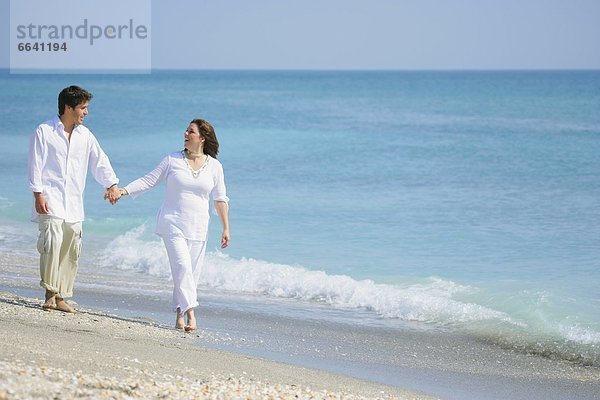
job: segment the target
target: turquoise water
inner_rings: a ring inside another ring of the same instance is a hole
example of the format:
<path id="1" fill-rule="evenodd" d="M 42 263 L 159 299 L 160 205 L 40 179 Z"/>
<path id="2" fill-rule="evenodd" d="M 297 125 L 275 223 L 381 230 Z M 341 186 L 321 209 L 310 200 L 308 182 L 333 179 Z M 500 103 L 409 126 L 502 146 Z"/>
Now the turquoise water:
<path id="1" fill-rule="evenodd" d="M 0 125 L 0 188 L 0 249 L 15 255 L 32 253 L 36 226 L 27 223 L 31 206 L 26 177 L 27 140 L 35 126 L 55 113 L 57 92 L 73 82 L 95 93 L 86 124 L 95 132 L 124 185 L 154 167 L 166 153 L 182 148 L 183 131 L 191 119 L 200 116 L 212 122 L 219 138 L 231 205 L 232 245 L 224 254 L 216 250 L 220 226 L 213 217 L 206 270 L 201 283 L 208 290 L 298 299 L 351 310 L 367 309 L 377 318 L 421 322 L 429 326 L 463 330 L 500 343 L 600 365 L 600 112 L 600 72 L 236 72 L 232 71 L 162 72 L 139 76 L 44 76 L 0 75 L 2 121 Z M 102 189 L 90 179 L 86 199 L 86 235 L 99 245 L 87 252 L 88 260 L 106 269 L 165 277 L 170 274 L 162 246 L 152 234 L 154 216 L 162 197 L 162 188 L 133 201 L 127 198 L 113 208 L 101 200 Z"/>

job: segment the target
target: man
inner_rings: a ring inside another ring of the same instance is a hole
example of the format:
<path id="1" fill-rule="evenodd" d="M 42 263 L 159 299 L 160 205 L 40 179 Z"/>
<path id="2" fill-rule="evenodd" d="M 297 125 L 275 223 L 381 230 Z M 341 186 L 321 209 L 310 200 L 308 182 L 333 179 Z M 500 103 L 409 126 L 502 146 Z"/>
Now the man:
<path id="1" fill-rule="evenodd" d="M 40 124 L 30 139 L 29 154 L 29 185 L 34 197 L 34 209 L 32 213 L 32 220 L 39 223 L 39 235 L 37 246 L 40 253 L 40 263 L 41 285 L 46 291 L 43 308 L 47 310 L 55 309 L 71 313 L 76 311 L 63 300 L 71 297 L 80 254 L 82 231 L 82 223 L 84 219 L 83 195 L 88 168 L 96 180 L 107 189 L 104 196 L 113 204 L 121 197 L 117 185 L 119 181 L 109 161 L 92 132 L 81 124 L 88 113 L 88 106 L 93 94 L 77 86 L 69 86 L 61 91 L 58 97 L 59 114 L 52 119 Z"/>

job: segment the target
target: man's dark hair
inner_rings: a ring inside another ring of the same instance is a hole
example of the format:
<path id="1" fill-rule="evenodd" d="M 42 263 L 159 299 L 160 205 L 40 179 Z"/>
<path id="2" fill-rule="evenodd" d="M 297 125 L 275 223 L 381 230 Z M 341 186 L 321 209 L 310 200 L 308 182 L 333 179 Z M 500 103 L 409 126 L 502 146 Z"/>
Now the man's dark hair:
<path id="1" fill-rule="evenodd" d="M 58 101 L 59 115 L 63 115 L 65 110 L 65 106 L 67 105 L 74 108 L 78 105 L 91 100 L 93 96 L 91 93 L 80 87 L 73 85 L 63 89 L 60 93 L 58 97 Z"/>

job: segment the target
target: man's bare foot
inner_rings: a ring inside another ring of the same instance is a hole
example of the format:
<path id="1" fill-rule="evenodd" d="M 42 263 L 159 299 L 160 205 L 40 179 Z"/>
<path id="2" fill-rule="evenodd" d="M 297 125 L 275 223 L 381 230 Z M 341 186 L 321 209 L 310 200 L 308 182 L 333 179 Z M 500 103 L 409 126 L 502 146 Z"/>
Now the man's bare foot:
<path id="1" fill-rule="evenodd" d="M 177 314 L 175 327 L 178 329 L 184 329 L 185 327 L 184 317 L 183 314 L 181 314 L 179 307 L 177 310 Z"/>
<path id="2" fill-rule="evenodd" d="M 43 309 L 47 311 L 53 310 L 56 309 L 56 302 L 54 298 L 53 298 L 46 300 L 46 301 L 42 306 Z"/>
<path id="3" fill-rule="evenodd" d="M 56 305 L 55 309 L 61 311 L 68 313 L 76 313 L 76 310 L 68 305 L 62 298 L 57 298 L 56 301 Z"/>
<path id="4" fill-rule="evenodd" d="M 193 309 L 191 309 L 186 312 L 187 316 L 187 323 L 184 328 L 186 332 L 189 332 L 194 331 L 197 329 L 195 317 Z"/>
<path id="5" fill-rule="evenodd" d="M 45 302 L 42 306 L 43 310 L 49 311 L 55 309 L 56 309 L 56 293 L 46 290 L 45 298 Z"/>

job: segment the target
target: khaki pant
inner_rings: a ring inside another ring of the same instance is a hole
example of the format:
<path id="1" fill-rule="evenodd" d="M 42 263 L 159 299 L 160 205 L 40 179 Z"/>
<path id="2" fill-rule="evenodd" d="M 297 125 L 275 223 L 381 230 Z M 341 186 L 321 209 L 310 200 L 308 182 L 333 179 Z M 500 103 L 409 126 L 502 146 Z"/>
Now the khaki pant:
<path id="1" fill-rule="evenodd" d="M 72 297 L 74 280 L 77 272 L 78 264 L 81 248 L 82 226 L 82 222 L 68 223 L 61 219 L 43 215 L 39 215 L 39 229 L 40 233 L 37 244 L 37 247 L 40 254 L 40 273 L 41 277 L 40 286 L 48 290 L 58 294 L 59 298 L 67 298 Z"/>

